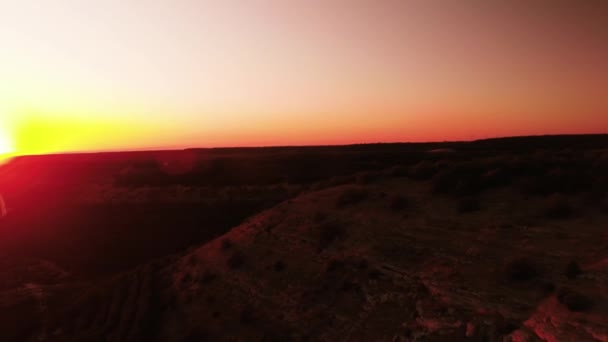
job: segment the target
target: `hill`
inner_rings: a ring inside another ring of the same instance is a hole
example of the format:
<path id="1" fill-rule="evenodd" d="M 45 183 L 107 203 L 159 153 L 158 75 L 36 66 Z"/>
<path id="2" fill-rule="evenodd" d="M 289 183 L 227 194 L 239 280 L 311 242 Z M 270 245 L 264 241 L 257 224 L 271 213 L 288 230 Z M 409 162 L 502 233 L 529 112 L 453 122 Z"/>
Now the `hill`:
<path id="1" fill-rule="evenodd" d="M 285 192 L 229 227 L 208 235 L 203 228 L 190 243 L 182 242 L 160 252 L 149 252 L 152 246 L 170 245 L 187 235 L 188 220 L 177 224 L 170 220 L 191 215 L 213 198 L 264 198 L 277 184 L 222 185 L 216 192 L 205 193 L 206 185 L 194 185 L 195 193 L 183 184 L 129 185 L 111 183 L 101 196 L 98 188 L 84 188 L 70 205 L 86 202 L 95 207 L 113 203 L 115 214 L 108 215 L 122 230 L 97 225 L 96 231 L 123 231 L 120 241 L 101 239 L 105 244 L 90 243 L 104 234 L 77 230 L 100 215 L 72 210 L 41 218 L 55 217 L 51 231 L 58 232 L 80 212 L 80 222 L 72 226 L 71 237 L 63 242 L 72 255 L 48 251 L 46 256 L 33 257 L 27 253 L 12 253 L 2 262 L 3 279 L 12 279 L 0 289 L 1 340 L 30 341 L 311 341 L 409 341 L 418 340 L 441 341 L 602 341 L 608 339 L 608 240 L 605 230 L 608 220 L 608 145 L 573 147 L 510 147 L 505 150 L 481 147 L 488 142 L 469 143 L 413 147 L 379 146 L 350 147 L 353 155 L 312 148 L 313 153 L 334 155 L 333 163 L 345 169 L 344 173 L 300 183 L 279 183 Z M 188 210 L 166 214 L 167 221 L 138 221 L 158 205 L 166 209 L 169 203 Z M 147 234 L 151 227 L 173 227 L 177 240 Z M 48 233 L 48 247 L 64 240 Z M 129 246 L 139 246 L 144 254 L 122 251 Z M 217 217 L 230 216 L 233 203 L 226 200 L 227 210 Z M 18 222 L 3 222 L 6 235 Z M 104 268 L 102 261 L 111 259 L 116 266 Z M 14 246 L 23 246 L 25 239 L 13 239 Z M 355 154 L 362 164 L 348 164 Z M 133 211 L 133 203 L 138 203 L 141 212 Z M 39 229 L 50 226 L 39 220 Z M 19 222 L 24 216 L 8 217 Z"/>

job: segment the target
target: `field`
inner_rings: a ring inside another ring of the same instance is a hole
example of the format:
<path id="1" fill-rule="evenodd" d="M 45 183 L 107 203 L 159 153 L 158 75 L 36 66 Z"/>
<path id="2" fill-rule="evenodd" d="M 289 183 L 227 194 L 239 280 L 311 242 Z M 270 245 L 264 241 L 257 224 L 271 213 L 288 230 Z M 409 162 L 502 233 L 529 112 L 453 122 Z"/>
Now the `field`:
<path id="1" fill-rule="evenodd" d="M 503 138 L 469 142 L 413 144 L 380 144 L 341 146 L 207 149 L 18 157 L 0 168 L 0 189 L 10 213 L 0 220 L 0 341 L 500 341 L 608 341 L 608 135 Z"/>

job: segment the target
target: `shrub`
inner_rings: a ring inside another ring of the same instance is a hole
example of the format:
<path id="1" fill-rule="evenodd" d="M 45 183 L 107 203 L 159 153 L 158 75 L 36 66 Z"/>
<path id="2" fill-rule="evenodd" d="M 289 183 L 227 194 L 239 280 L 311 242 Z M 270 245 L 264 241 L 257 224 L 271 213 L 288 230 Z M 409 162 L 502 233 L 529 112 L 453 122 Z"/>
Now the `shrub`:
<path id="1" fill-rule="evenodd" d="M 547 199 L 547 203 L 544 205 L 543 216 L 548 219 L 565 219 L 569 218 L 573 216 L 575 211 L 573 207 L 567 199 L 561 195 L 555 194 Z"/>
<path id="2" fill-rule="evenodd" d="M 221 250 L 223 251 L 227 251 L 233 248 L 234 247 L 234 243 L 228 238 L 226 238 L 221 241 Z"/>
<path id="3" fill-rule="evenodd" d="M 409 169 L 407 167 L 401 166 L 395 166 L 388 170 L 387 175 L 388 173 L 388 176 L 396 178 L 407 177 L 409 173 Z"/>
<path id="4" fill-rule="evenodd" d="M 208 270 L 205 270 L 202 275 L 201 280 L 202 283 L 204 284 L 208 284 L 212 282 L 217 278 L 217 274 L 214 273 Z"/>
<path id="5" fill-rule="evenodd" d="M 571 312 L 586 312 L 592 309 L 594 305 L 592 299 L 585 295 L 570 289 L 563 288 L 558 291 L 557 298 L 560 303 L 568 308 Z"/>
<path id="6" fill-rule="evenodd" d="M 375 172 L 365 172 L 357 174 L 356 179 L 356 183 L 362 185 L 366 185 L 371 183 L 375 181 L 379 178 L 379 174 Z"/>
<path id="7" fill-rule="evenodd" d="M 345 265 L 345 263 L 343 260 L 339 259 L 332 259 L 328 264 L 326 268 L 326 270 L 328 273 L 332 273 L 344 269 Z"/>
<path id="8" fill-rule="evenodd" d="M 286 264 L 281 260 L 279 261 L 277 261 L 274 265 L 274 271 L 277 272 L 283 272 L 286 268 Z"/>
<path id="9" fill-rule="evenodd" d="M 455 165 L 445 169 L 433 177 L 432 188 L 432 192 L 440 194 L 446 194 L 460 196 L 475 195 L 484 190 L 483 175 L 487 172 L 484 164 L 472 163 L 464 163 L 459 165 Z"/>
<path id="10" fill-rule="evenodd" d="M 317 228 L 319 236 L 319 244 L 321 249 L 325 248 L 330 245 L 337 240 L 344 238 L 346 235 L 346 230 L 344 226 L 339 222 L 335 221 L 331 221 L 319 225 Z"/>
<path id="11" fill-rule="evenodd" d="M 245 265 L 246 261 L 245 255 L 242 252 L 238 251 L 234 253 L 233 253 L 228 260 L 228 265 L 231 269 L 235 270 L 240 269 Z"/>
<path id="12" fill-rule="evenodd" d="M 316 212 L 313 217 L 313 222 L 316 223 L 320 223 L 325 221 L 328 217 L 327 213 L 323 212 Z"/>
<path id="13" fill-rule="evenodd" d="M 361 259 L 357 264 L 357 268 L 360 270 L 365 270 L 369 268 L 369 262 L 365 259 Z"/>
<path id="14" fill-rule="evenodd" d="M 498 169 L 493 169 L 485 173 L 482 178 L 482 183 L 484 188 L 490 188 L 495 187 L 506 186 L 511 183 L 512 175 L 507 170 L 500 168 L 496 168 Z"/>
<path id="15" fill-rule="evenodd" d="M 249 325 L 254 323 L 255 321 L 255 313 L 252 307 L 248 306 L 244 308 L 243 308 L 240 315 L 239 320 L 241 324 L 245 325 Z"/>
<path id="16" fill-rule="evenodd" d="M 389 205 L 391 210 L 395 212 L 398 212 L 403 210 L 409 207 L 409 203 L 407 199 L 404 197 L 400 195 L 393 195 L 395 196 L 391 196 Z"/>
<path id="17" fill-rule="evenodd" d="M 367 199 L 370 195 L 368 190 L 364 188 L 354 187 L 353 188 L 349 188 L 345 190 L 338 196 L 337 201 L 337 207 L 342 208 L 348 206 L 357 204 Z"/>
<path id="18" fill-rule="evenodd" d="M 582 271 L 579 264 L 575 261 L 571 261 L 567 266 L 566 271 L 566 275 L 568 279 L 572 280 L 577 278 L 582 272 Z"/>
<path id="19" fill-rule="evenodd" d="M 371 270 L 368 273 L 369 278 L 373 280 L 378 280 L 382 278 L 384 274 L 379 270 L 375 268 Z"/>
<path id="20" fill-rule="evenodd" d="M 423 161 L 410 168 L 409 174 L 410 178 L 417 180 L 427 180 L 432 178 L 437 173 L 439 169 L 435 163 L 428 161 Z"/>
<path id="21" fill-rule="evenodd" d="M 465 197 L 467 198 L 460 199 L 458 203 L 458 209 L 457 207 L 458 212 L 462 214 L 467 213 L 475 212 L 481 210 L 480 200 L 476 197 Z"/>
<path id="22" fill-rule="evenodd" d="M 190 273 L 185 273 L 182 278 L 182 280 L 181 278 L 182 283 L 187 284 L 191 282 L 192 281 L 192 277 Z"/>
<path id="23" fill-rule="evenodd" d="M 508 280 L 519 282 L 532 280 L 538 276 L 540 272 L 538 265 L 529 258 L 525 257 L 521 257 L 508 261 L 505 267 L 505 273 Z"/>
<path id="24" fill-rule="evenodd" d="M 551 294 L 556 290 L 556 286 L 553 282 L 549 281 L 544 281 L 540 283 L 540 290 L 541 290 L 543 294 Z"/>

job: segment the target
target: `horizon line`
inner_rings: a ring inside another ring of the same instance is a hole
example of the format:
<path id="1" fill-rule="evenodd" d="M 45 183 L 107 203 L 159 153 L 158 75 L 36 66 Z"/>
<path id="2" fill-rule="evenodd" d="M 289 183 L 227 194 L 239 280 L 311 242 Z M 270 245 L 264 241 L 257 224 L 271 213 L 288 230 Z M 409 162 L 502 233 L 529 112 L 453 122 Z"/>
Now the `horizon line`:
<path id="1" fill-rule="evenodd" d="M 554 137 L 565 136 L 608 136 L 608 132 L 600 133 L 575 133 L 553 134 L 543 134 L 500 136 L 477 139 L 472 139 L 433 141 L 397 141 L 350 143 L 342 144 L 321 144 L 299 145 L 268 145 L 242 146 L 223 146 L 201 147 L 170 147 L 172 146 L 129 149 L 87 150 L 79 150 L 56 152 L 24 154 L 10 154 L 0 155 L 0 158 L 6 155 L 6 160 L 0 163 L 1 165 L 13 159 L 25 157 L 48 156 L 75 155 L 98 154 L 125 153 L 148 152 L 161 152 L 178 151 L 199 150 L 242 149 L 286 148 L 323 147 L 342 147 L 368 145 L 387 145 L 410 144 L 438 144 L 461 143 L 469 143 L 481 141 L 506 139 L 513 138 Z"/>

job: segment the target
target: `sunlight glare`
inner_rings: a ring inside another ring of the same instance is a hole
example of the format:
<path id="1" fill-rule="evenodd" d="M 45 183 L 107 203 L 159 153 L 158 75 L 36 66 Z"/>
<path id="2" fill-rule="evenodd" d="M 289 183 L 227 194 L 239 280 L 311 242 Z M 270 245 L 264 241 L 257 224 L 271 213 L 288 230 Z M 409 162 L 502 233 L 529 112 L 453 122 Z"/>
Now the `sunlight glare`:
<path id="1" fill-rule="evenodd" d="M 6 129 L 4 127 L 0 126 L 0 159 L 2 159 L 6 156 L 15 152 L 13 141 L 10 135 Z"/>

